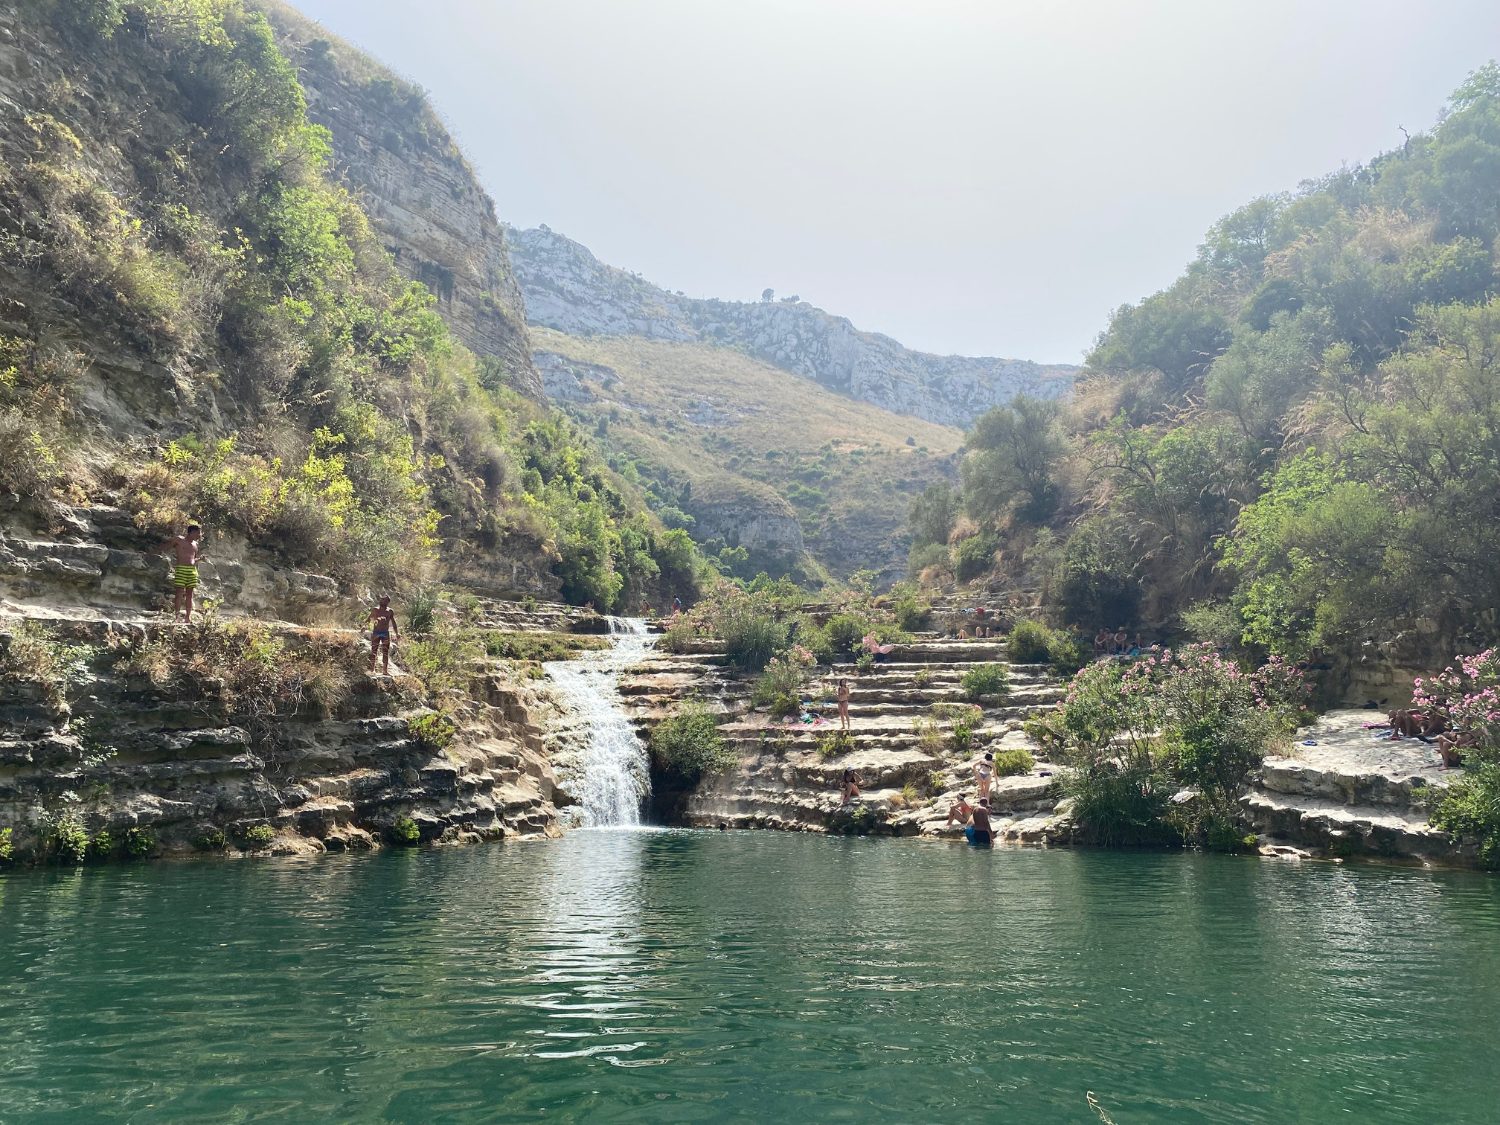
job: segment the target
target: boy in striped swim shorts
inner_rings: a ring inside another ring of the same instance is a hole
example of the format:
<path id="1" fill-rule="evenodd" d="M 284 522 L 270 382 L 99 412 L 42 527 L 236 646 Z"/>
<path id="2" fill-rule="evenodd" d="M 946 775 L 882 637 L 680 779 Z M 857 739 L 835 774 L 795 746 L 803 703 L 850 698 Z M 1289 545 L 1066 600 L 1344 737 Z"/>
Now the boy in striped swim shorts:
<path id="1" fill-rule="evenodd" d="M 172 582 L 175 593 L 174 621 L 180 615 L 182 621 L 190 623 L 194 594 L 199 580 L 197 563 L 207 556 L 200 548 L 201 528 L 196 524 L 189 524 L 184 535 L 174 537 L 165 544 L 158 553 L 165 554 L 169 551 L 175 552 L 176 563 Z"/>

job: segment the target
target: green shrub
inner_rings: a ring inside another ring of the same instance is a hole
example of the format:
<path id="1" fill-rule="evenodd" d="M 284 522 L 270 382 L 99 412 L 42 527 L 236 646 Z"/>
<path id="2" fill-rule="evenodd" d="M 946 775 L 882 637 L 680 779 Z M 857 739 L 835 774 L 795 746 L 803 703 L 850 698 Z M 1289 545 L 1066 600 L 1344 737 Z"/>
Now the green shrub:
<path id="1" fill-rule="evenodd" d="M 787 628 L 767 614 L 750 612 L 719 622 L 719 635 L 725 644 L 726 657 L 736 666 L 745 671 L 758 671 L 766 667 L 775 653 L 787 645 Z"/>
<path id="2" fill-rule="evenodd" d="M 9 630 L 8 641 L 0 651 L 0 681 L 33 683 L 40 686 L 48 701 L 59 707 L 65 702 L 68 687 L 86 674 L 88 663 L 100 650 L 90 646 L 69 644 L 58 638 L 56 630 L 36 622 L 24 621 Z"/>
<path id="3" fill-rule="evenodd" d="M 247 848 L 256 849 L 268 847 L 275 840 L 275 832 L 271 825 L 263 824 L 251 827 L 243 834 Z"/>
<path id="4" fill-rule="evenodd" d="M 945 749 L 945 740 L 938 723 L 934 720 L 915 717 L 912 723 L 912 729 L 917 738 L 918 748 L 921 752 L 931 757 L 941 756 Z"/>
<path id="5" fill-rule="evenodd" d="M 1049 628 L 1040 622 L 1027 620 L 1016 624 L 1007 639 L 1007 660 L 1012 663 L 1029 664 L 1048 663 L 1058 675 L 1070 675 L 1089 662 L 1091 654 L 1073 634 Z"/>
<path id="6" fill-rule="evenodd" d="M 404 646 L 404 658 L 407 668 L 420 679 L 429 692 L 438 692 L 448 689 L 466 690 L 473 675 L 474 666 L 481 663 L 486 655 L 484 645 L 474 632 L 455 622 L 440 622 L 434 629 Z"/>
<path id="7" fill-rule="evenodd" d="M 686 651 L 691 643 L 698 638 L 697 631 L 691 620 L 684 616 L 677 616 L 659 638 L 656 646 L 663 651 L 677 653 Z"/>
<path id="8" fill-rule="evenodd" d="M 132 858 L 143 858 L 156 848 L 156 838 L 152 829 L 143 827 L 130 827 L 125 834 L 125 850 Z"/>
<path id="9" fill-rule="evenodd" d="M 804 681 L 804 666 L 792 653 L 771 659 L 752 690 L 751 701 L 754 706 L 768 708 L 773 716 L 781 716 L 799 713 L 801 709 L 800 697 Z"/>
<path id="10" fill-rule="evenodd" d="M 926 628 L 932 608 L 930 603 L 910 591 L 900 594 L 894 606 L 897 625 L 904 631 L 914 631 Z"/>
<path id="11" fill-rule="evenodd" d="M 982 532 L 961 541 L 951 552 L 956 576 L 960 582 L 966 582 L 989 572 L 995 564 L 995 554 L 998 547 L 998 537 L 990 532 Z"/>
<path id="12" fill-rule="evenodd" d="M 13 829 L 9 828 L 0 829 L 0 862 L 11 862 L 14 857 L 14 846 L 12 838 Z"/>
<path id="13" fill-rule="evenodd" d="M 817 755 L 824 760 L 845 755 L 854 750 L 855 745 L 851 732 L 843 730 L 829 732 L 820 739 L 817 745 Z"/>
<path id="14" fill-rule="evenodd" d="M 1035 760 L 1029 751 L 1022 747 L 1014 747 L 995 754 L 993 763 L 995 777 L 1017 776 L 1029 774 L 1035 766 Z"/>
<path id="15" fill-rule="evenodd" d="M 973 665 L 962 675 L 960 683 L 967 699 L 978 702 L 982 698 L 998 698 L 1003 699 L 1011 693 L 1007 670 L 1004 665 L 995 663 Z"/>
<path id="16" fill-rule="evenodd" d="M 415 820 L 408 816 L 399 816 L 393 823 L 391 829 L 391 838 L 398 846 L 409 847 L 418 844 L 421 838 L 420 829 Z"/>
<path id="17" fill-rule="evenodd" d="M 223 851 L 228 845 L 228 838 L 221 828 L 209 827 L 199 833 L 194 839 L 194 847 L 202 851 Z"/>
<path id="18" fill-rule="evenodd" d="M 1027 664 L 1048 663 L 1051 658 L 1051 630 L 1038 621 L 1027 620 L 1016 623 L 1006 641 L 1007 660 L 1012 663 Z"/>
<path id="19" fill-rule="evenodd" d="M 913 580 L 920 577 L 924 571 L 933 570 L 952 572 L 952 562 L 950 550 L 944 543 L 929 543 L 919 547 L 914 546 L 909 553 L 907 566 L 908 574 Z"/>
<path id="20" fill-rule="evenodd" d="M 830 644 L 837 655 L 849 656 L 861 648 L 864 637 L 872 631 L 871 623 L 868 618 L 853 613 L 841 613 L 831 617 L 825 627 Z"/>
<path id="21" fill-rule="evenodd" d="M 439 622 L 439 611 L 442 601 L 441 590 L 436 587 L 423 587 L 412 592 L 406 599 L 407 628 L 409 633 L 419 636 L 432 632 Z"/>
<path id="22" fill-rule="evenodd" d="M 1076 770 L 1063 781 L 1064 792 L 1073 802 L 1073 817 L 1081 837 L 1088 842 L 1110 847 L 1170 843 L 1178 837 L 1166 820 L 1173 785 L 1159 773 L 1146 765 L 1125 765 L 1113 760 L 1101 759 Z"/>
<path id="23" fill-rule="evenodd" d="M 497 658 L 525 661 L 552 662 L 570 659 L 580 651 L 608 648 L 610 643 L 606 637 L 583 634 L 543 632 L 517 632 L 491 631 L 483 634 L 482 640 L 487 654 Z"/>
<path id="24" fill-rule="evenodd" d="M 89 836 L 80 821 L 71 814 L 65 814 L 51 820 L 47 830 L 47 839 L 54 854 L 63 862 L 82 863 L 86 855 L 89 844 Z"/>
<path id="25" fill-rule="evenodd" d="M 1477 838 L 1480 845 L 1479 861 L 1489 869 L 1500 869 L 1500 763 L 1491 758 L 1492 752 L 1472 752 L 1464 757 L 1465 775 L 1451 786 L 1438 801 L 1430 819 L 1434 826 L 1457 835 Z"/>
<path id="26" fill-rule="evenodd" d="M 862 651 L 855 660 L 855 666 L 860 673 L 869 673 L 874 669 L 875 665 L 874 655 L 867 651 Z"/>
<path id="27" fill-rule="evenodd" d="M 954 753 L 960 755 L 967 753 L 973 740 L 975 727 L 978 720 L 970 714 L 963 714 L 955 720 L 949 735 L 949 743 Z"/>
<path id="28" fill-rule="evenodd" d="M 672 771 L 689 783 L 695 782 L 705 773 L 717 772 L 736 763 L 737 755 L 719 734 L 717 716 L 703 703 L 689 702 L 684 704 L 670 717 L 657 725 L 651 734 L 650 745 L 652 754 L 661 768 Z"/>
<path id="29" fill-rule="evenodd" d="M 925 666 L 915 674 L 914 681 L 915 686 L 919 688 L 924 688 L 930 684 L 932 679 L 932 673 L 931 666 Z"/>
<path id="30" fill-rule="evenodd" d="M 118 842 L 107 830 L 100 830 L 89 843 L 89 854 L 98 859 L 108 859 L 116 849 Z"/>
<path id="31" fill-rule="evenodd" d="M 410 733 L 429 750 L 435 752 L 443 750 L 451 744 L 457 731 L 457 724 L 449 713 L 440 710 L 427 712 L 409 719 L 407 723 Z"/>

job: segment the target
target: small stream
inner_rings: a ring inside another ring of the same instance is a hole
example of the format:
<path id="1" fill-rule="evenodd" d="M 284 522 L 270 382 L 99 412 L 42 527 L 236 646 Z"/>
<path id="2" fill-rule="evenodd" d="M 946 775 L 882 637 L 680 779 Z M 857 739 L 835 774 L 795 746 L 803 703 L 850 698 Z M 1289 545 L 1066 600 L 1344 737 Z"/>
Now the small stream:
<path id="1" fill-rule="evenodd" d="M 574 751 L 557 764 L 566 789 L 581 800 L 581 807 L 575 811 L 575 826 L 595 827 L 641 824 L 641 814 L 651 790 L 647 751 L 622 707 L 617 687 L 622 673 L 643 659 L 657 639 L 648 633 L 643 619 L 610 617 L 611 647 L 570 661 L 547 663 L 544 669 L 558 699 L 567 712 L 567 728 Z"/>

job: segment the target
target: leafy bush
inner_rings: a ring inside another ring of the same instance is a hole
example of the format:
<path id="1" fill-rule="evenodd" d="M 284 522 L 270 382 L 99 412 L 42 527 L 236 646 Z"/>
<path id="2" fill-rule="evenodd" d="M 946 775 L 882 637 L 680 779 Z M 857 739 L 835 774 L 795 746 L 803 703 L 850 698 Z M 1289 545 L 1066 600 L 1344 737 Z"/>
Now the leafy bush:
<path id="1" fill-rule="evenodd" d="M 663 651 L 677 653 L 686 651 L 690 643 L 698 638 L 697 629 L 688 617 L 680 615 L 675 618 L 658 639 L 657 647 Z"/>
<path id="2" fill-rule="evenodd" d="M 973 665 L 962 676 L 960 682 L 966 697 L 974 702 L 984 698 L 998 698 L 1003 699 L 1010 694 L 1010 685 L 1007 671 L 1004 665 L 995 663 Z"/>
<path id="3" fill-rule="evenodd" d="M 407 668 L 420 679 L 430 694 L 450 689 L 466 690 L 473 675 L 473 667 L 484 660 L 485 645 L 476 633 L 455 621 L 440 620 L 437 626 L 418 640 L 406 642 L 403 655 Z"/>
<path id="4" fill-rule="evenodd" d="M 1085 764 L 1063 780 L 1064 793 L 1073 801 L 1072 815 L 1085 841 L 1111 847 L 1167 843 L 1179 838 L 1167 820 L 1173 785 L 1147 762 L 1125 762 L 1100 758 Z"/>
<path id="5" fill-rule="evenodd" d="M 1500 869 L 1500 764 L 1493 757 L 1485 758 L 1473 753 L 1464 759 L 1465 775 L 1451 786 L 1432 812 L 1430 819 L 1434 826 L 1457 835 L 1477 838 L 1480 845 L 1479 857 L 1481 864 L 1490 869 Z"/>
<path id="6" fill-rule="evenodd" d="M 831 758 L 843 756 L 855 750 L 855 744 L 851 732 L 843 730 L 830 731 L 820 739 L 817 745 L 817 753 L 820 759 L 826 760 Z"/>
<path id="7" fill-rule="evenodd" d="M 418 636 L 432 632 L 440 620 L 438 611 L 442 602 L 441 589 L 429 586 L 416 589 L 406 598 L 407 622 L 408 631 Z"/>
<path id="8" fill-rule="evenodd" d="M 1295 728 L 1305 690 L 1300 673 L 1278 658 L 1251 672 L 1221 658 L 1208 645 L 1190 645 L 1178 650 L 1154 649 L 1133 665 L 1104 662 L 1092 664 L 1075 676 L 1062 707 L 1051 715 L 1030 721 L 1026 728 L 1052 756 L 1077 767 L 1069 791 L 1076 801 L 1075 817 L 1086 834 L 1105 842 L 1138 842 L 1171 836 L 1171 825 L 1149 828 L 1142 818 L 1166 816 L 1168 799 L 1181 788 L 1200 790 L 1202 800 L 1175 811 L 1176 824 L 1188 838 L 1201 841 L 1215 821 L 1234 822 L 1238 800 L 1250 771 Z"/>
<path id="9" fill-rule="evenodd" d="M 1035 767 L 1035 760 L 1029 751 L 1022 747 L 1015 747 L 996 753 L 993 761 L 994 773 L 996 777 L 1028 775 Z"/>
<path id="10" fill-rule="evenodd" d="M 193 840 L 195 848 L 202 851 L 223 851 L 228 845 L 228 838 L 221 828 L 209 827 L 202 830 Z"/>
<path id="11" fill-rule="evenodd" d="M 8 640 L 0 654 L 0 681 L 32 683 L 38 685 L 50 703 L 59 707 L 65 702 L 69 686 L 86 675 L 88 663 L 99 651 L 92 646 L 68 644 L 59 638 L 55 629 L 34 621 L 24 621 L 10 629 Z"/>
<path id="12" fill-rule="evenodd" d="M 156 848 L 156 838 L 154 833 L 150 828 L 138 827 L 130 827 L 125 834 L 125 849 L 132 858 L 143 858 Z"/>
<path id="13" fill-rule="evenodd" d="M 12 839 L 13 829 L 9 828 L 0 829 L 0 862 L 8 862 L 14 859 L 14 845 Z"/>
<path id="14" fill-rule="evenodd" d="M 413 846 L 419 843 L 421 838 L 420 829 L 415 820 L 407 816 L 399 816 L 393 823 L 391 829 L 391 839 L 399 846 Z"/>
<path id="15" fill-rule="evenodd" d="M 411 734 L 429 750 L 435 752 L 443 750 L 451 744 L 457 731 L 457 724 L 447 712 L 438 710 L 427 712 L 409 719 L 407 725 Z"/>
<path id="16" fill-rule="evenodd" d="M 956 719 L 950 731 L 949 738 L 950 746 L 955 754 L 960 755 L 966 754 L 973 740 L 976 721 L 975 717 L 965 714 Z"/>
<path id="17" fill-rule="evenodd" d="M 65 814 L 53 820 L 49 826 L 48 835 L 50 846 L 61 861 L 81 864 L 85 858 L 89 844 L 89 837 L 81 822 L 71 814 Z"/>
<path id="18" fill-rule="evenodd" d="M 864 637 L 872 631 L 871 621 L 865 616 L 849 613 L 841 613 L 832 616 L 825 627 L 829 642 L 837 655 L 848 656 L 861 648 Z"/>
<path id="19" fill-rule="evenodd" d="M 899 595 L 894 606 L 894 610 L 897 624 L 902 630 L 909 631 L 921 630 L 926 627 L 932 610 L 931 603 L 921 598 L 914 591 L 906 590 Z"/>
<path id="20" fill-rule="evenodd" d="M 995 556 L 998 546 L 998 537 L 989 532 L 982 532 L 963 540 L 951 551 L 956 578 L 961 582 L 970 581 L 990 571 L 995 566 Z"/>
<path id="21" fill-rule="evenodd" d="M 89 843 L 89 854 L 98 859 L 108 859 L 113 853 L 119 842 L 106 830 L 100 830 Z"/>
<path id="22" fill-rule="evenodd" d="M 1490 649 L 1470 657 L 1461 657 L 1441 674 L 1429 680 L 1418 680 L 1413 705 L 1442 713 L 1453 730 L 1461 733 L 1473 744 L 1460 749 L 1465 775 L 1450 786 L 1438 799 L 1430 815 L 1431 824 L 1445 831 L 1479 840 L 1479 862 L 1486 867 L 1500 870 L 1500 649 Z"/>
<path id="23" fill-rule="evenodd" d="M 1028 620 L 1016 623 L 1007 639 L 1007 659 L 1013 663 L 1032 664 L 1049 662 L 1051 657 L 1051 630 L 1040 622 Z"/>
<path id="24" fill-rule="evenodd" d="M 275 840 L 275 831 L 270 825 L 262 824 L 251 827 L 243 834 L 247 848 L 256 849 L 268 847 Z"/>
<path id="25" fill-rule="evenodd" d="M 801 711 L 800 697 L 804 681 L 805 668 L 811 664 L 813 657 L 807 650 L 795 647 L 782 656 L 772 658 L 752 690 L 751 701 L 754 706 L 768 708 L 773 716 L 783 716 L 797 713 Z"/>
<path id="26" fill-rule="evenodd" d="M 716 715 L 703 703 L 687 702 L 653 730 L 650 742 L 651 751 L 659 766 L 675 773 L 690 784 L 697 781 L 703 774 L 719 771 L 735 764 L 737 757 L 732 747 L 725 743 L 719 732 Z"/>
<path id="27" fill-rule="evenodd" d="M 606 637 L 568 633 L 490 631 L 483 634 L 482 639 L 486 653 L 490 656 L 512 660 L 552 662 L 570 659 L 580 651 L 608 648 L 609 642 Z"/>

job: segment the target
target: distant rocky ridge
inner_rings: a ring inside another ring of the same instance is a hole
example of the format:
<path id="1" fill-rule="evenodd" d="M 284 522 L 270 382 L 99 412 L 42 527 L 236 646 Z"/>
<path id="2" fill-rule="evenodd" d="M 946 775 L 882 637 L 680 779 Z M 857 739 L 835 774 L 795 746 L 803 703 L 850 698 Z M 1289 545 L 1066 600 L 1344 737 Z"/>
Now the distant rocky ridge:
<path id="1" fill-rule="evenodd" d="M 888 410 L 939 423 L 968 427 L 976 416 L 1022 392 L 1053 398 L 1070 390 L 1075 367 L 987 357 L 939 356 L 910 350 L 888 336 L 858 330 L 847 320 L 800 301 L 737 302 L 682 297 L 598 260 L 587 248 L 544 226 L 530 230 L 506 229 L 511 261 L 524 296 L 529 322 L 574 335 L 638 335 L 676 341 L 696 341 L 738 346 L 779 367 Z"/>

